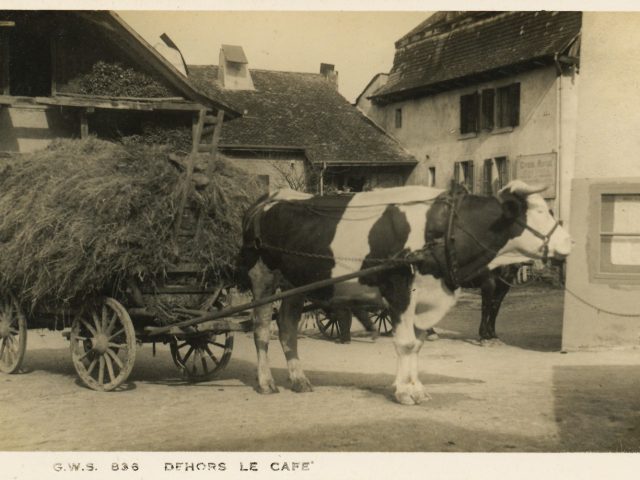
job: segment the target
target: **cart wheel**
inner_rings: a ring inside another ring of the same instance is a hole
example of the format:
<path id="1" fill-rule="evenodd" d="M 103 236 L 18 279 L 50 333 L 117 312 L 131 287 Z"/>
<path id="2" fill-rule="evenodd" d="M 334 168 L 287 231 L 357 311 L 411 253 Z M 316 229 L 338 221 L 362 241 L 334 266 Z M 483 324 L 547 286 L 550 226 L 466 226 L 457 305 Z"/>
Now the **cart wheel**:
<path id="1" fill-rule="evenodd" d="M 136 353 L 136 340 L 134 328 L 129 315 L 126 310 L 119 302 L 112 298 L 105 298 L 103 303 L 91 307 L 74 317 L 70 338 L 70 346 L 73 364 L 81 380 L 89 387 L 98 391 L 109 391 L 115 389 L 127 379 L 134 365 Z"/>
<path id="2" fill-rule="evenodd" d="M 27 331 L 26 320 L 16 299 L 11 295 L 0 296 L 0 371 L 10 374 L 15 373 L 19 370 L 23 361 L 26 349 L 27 335 Z"/>
<path id="3" fill-rule="evenodd" d="M 317 309 L 315 312 L 316 324 L 321 333 L 326 337 L 331 339 L 340 337 L 340 326 L 336 318 L 333 318 L 327 315 L 324 309 Z"/>
<path id="4" fill-rule="evenodd" d="M 392 334 L 393 328 L 389 312 L 386 308 L 384 308 L 378 311 L 371 312 L 369 317 L 373 325 L 377 330 L 380 335 L 385 335 L 387 336 Z"/>
<path id="5" fill-rule="evenodd" d="M 220 334 L 205 332 L 195 336 L 180 340 L 176 339 L 170 343 L 172 357 L 177 366 L 181 368 L 189 381 L 197 382 L 212 379 L 228 364 L 232 353 L 234 337 L 232 332 L 227 332 Z"/>

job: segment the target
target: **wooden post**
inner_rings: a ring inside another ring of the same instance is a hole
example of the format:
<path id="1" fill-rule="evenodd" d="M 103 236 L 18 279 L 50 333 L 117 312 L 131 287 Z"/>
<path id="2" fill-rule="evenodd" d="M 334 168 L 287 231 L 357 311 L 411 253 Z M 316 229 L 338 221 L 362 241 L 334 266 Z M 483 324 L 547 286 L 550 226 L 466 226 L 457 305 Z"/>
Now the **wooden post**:
<path id="1" fill-rule="evenodd" d="M 88 138 L 89 134 L 89 131 L 87 109 L 83 109 L 80 113 L 80 139 L 84 139 Z"/>
<path id="2" fill-rule="evenodd" d="M 3 95 L 10 95 L 10 74 L 9 65 L 10 51 L 8 30 L 5 28 L 0 28 L 0 93 Z"/>
<path id="3" fill-rule="evenodd" d="M 58 31 L 54 30 L 52 34 L 50 39 L 51 55 L 51 96 L 56 96 L 57 91 L 57 87 L 56 83 L 57 79 L 57 47 Z"/>

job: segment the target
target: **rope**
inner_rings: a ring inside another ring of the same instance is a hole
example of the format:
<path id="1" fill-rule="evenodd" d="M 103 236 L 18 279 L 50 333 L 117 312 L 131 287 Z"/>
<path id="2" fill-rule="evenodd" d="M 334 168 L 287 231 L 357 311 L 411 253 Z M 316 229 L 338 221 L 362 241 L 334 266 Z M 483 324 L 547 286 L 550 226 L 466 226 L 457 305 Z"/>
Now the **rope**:
<path id="1" fill-rule="evenodd" d="M 608 314 L 613 315 L 624 317 L 640 317 L 640 313 L 626 313 L 616 312 L 601 308 L 589 302 L 578 295 L 566 287 L 565 286 L 564 290 L 569 293 L 575 298 L 584 304 L 600 312 Z"/>

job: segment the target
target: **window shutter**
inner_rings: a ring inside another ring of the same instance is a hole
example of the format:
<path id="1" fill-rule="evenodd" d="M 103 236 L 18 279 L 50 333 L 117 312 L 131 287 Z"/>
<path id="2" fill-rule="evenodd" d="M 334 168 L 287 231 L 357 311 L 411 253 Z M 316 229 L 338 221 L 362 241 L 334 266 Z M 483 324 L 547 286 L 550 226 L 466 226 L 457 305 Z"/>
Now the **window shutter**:
<path id="1" fill-rule="evenodd" d="M 460 173 L 460 162 L 455 162 L 454 165 L 454 171 L 453 178 L 456 183 L 460 183 L 461 182 Z"/>
<path id="2" fill-rule="evenodd" d="M 510 116 L 509 121 L 509 125 L 514 127 L 519 125 L 520 105 L 520 83 L 516 83 L 509 86 L 509 112 Z"/>
<path id="3" fill-rule="evenodd" d="M 480 94 L 476 91 L 472 96 L 472 103 L 470 115 L 470 124 L 472 127 L 472 132 L 479 132 L 480 108 Z"/>
<path id="4" fill-rule="evenodd" d="M 489 130 L 493 129 L 494 125 L 494 113 L 495 93 L 495 89 L 486 89 L 482 91 L 481 106 L 481 123 L 480 128 Z"/>
<path id="5" fill-rule="evenodd" d="M 461 134 L 476 132 L 478 131 L 479 109 L 479 95 L 477 91 L 472 94 L 464 95 L 460 96 L 460 130 Z"/>
<path id="6" fill-rule="evenodd" d="M 466 162 L 467 166 L 466 179 L 466 184 L 468 188 L 471 193 L 474 193 L 475 189 L 474 174 L 474 162 L 472 161 L 468 161 Z"/>
<path id="7" fill-rule="evenodd" d="M 492 171 L 493 161 L 490 159 L 485 159 L 483 166 L 483 176 L 482 193 L 486 195 L 492 195 Z"/>

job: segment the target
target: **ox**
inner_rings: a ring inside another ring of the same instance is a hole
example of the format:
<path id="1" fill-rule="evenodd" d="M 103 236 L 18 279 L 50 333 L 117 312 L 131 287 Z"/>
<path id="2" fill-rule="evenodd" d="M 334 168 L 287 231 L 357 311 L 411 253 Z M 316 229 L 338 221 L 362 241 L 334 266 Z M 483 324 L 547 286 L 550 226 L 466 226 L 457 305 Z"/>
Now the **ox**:
<path id="1" fill-rule="evenodd" d="M 418 377 L 418 356 L 428 329 L 439 322 L 456 301 L 461 283 L 499 266 L 526 261 L 532 258 L 565 258 L 571 250 L 571 238 L 552 216 L 539 192 L 545 188 L 531 187 L 516 179 L 500 191 L 497 198 L 472 195 L 454 186 L 450 191 L 418 186 L 399 187 L 347 196 L 341 195 L 318 197 L 291 191 L 282 191 L 261 199 L 246 214 L 243 223 L 243 244 L 240 255 L 240 268 L 247 272 L 255 300 L 272 295 L 278 287 L 286 289 L 355 272 L 384 262 L 391 263 L 393 268 L 315 290 L 309 295 L 310 299 L 329 303 L 337 307 L 377 304 L 388 308 L 394 327 L 394 343 L 398 358 L 395 382 L 395 399 L 402 404 L 417 404 L 429 398 Z M 287 363 L 292 389 L 297 392 L 311 391 L 312 387 L 301 366 L 297 349 L 297 328 L 305 298 L 301 295 L 283 299 L 278 319 L 279 337 Z M 265 305 L 254 309 L 254 339 L 257 351 L 257 390 L 262 393 L 274 393 L 278 391 L 271 373 L 267 355 L 270 336 L 271 306 Z"/>

